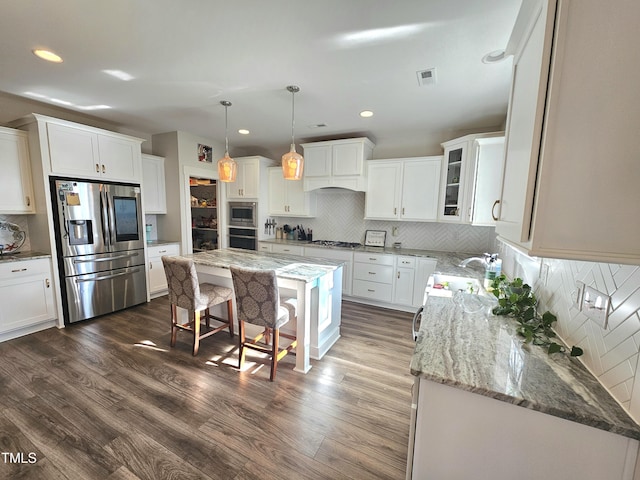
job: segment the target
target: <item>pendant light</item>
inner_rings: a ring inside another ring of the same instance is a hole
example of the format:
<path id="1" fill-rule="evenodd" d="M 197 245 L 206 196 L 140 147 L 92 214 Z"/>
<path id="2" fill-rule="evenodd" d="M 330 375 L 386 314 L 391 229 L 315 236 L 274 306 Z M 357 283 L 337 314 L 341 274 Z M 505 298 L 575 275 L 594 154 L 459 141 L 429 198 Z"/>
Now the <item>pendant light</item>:
<path id="1" fill-rule="evenodd" d="M 219 103 L 225 107 L 225 156 L 219 160 L 217 164 L 219 180 L 223 182 L 236 182 L 237 164 L 229 155 L 228 150 L 228 120 L 227 111 L 228 107 L 232 105 L 230 101 L 222 101 Z"/>
<path id="2" fill-rule="evenodd" d="M 296 152 L 294 136 L 295 114 L 295 100 L 294 102 L 295 93 L 299 92 L 299 86 L 286 86 L 288 91 L 292 93 L 292 139 L 290 151 L 282 156 L 282 166 L 284 178 L 288 180 L 299 180 L 302 178 L 304 157 Z"/>

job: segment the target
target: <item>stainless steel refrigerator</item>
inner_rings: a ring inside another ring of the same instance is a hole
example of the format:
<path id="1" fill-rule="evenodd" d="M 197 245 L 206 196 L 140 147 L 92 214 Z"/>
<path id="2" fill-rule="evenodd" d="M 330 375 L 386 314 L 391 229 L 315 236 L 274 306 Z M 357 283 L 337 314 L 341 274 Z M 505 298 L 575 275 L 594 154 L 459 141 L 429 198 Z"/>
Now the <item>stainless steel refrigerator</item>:
<path id="1" fill-rule="evenodd" d="M 139 185 L 106 183 L 64 178 L 51 178 L 52 200 L 63 302 L 65 323 L 71 323 L 106 314 L 145 302 L 147 298 L 142 211 Z"/>

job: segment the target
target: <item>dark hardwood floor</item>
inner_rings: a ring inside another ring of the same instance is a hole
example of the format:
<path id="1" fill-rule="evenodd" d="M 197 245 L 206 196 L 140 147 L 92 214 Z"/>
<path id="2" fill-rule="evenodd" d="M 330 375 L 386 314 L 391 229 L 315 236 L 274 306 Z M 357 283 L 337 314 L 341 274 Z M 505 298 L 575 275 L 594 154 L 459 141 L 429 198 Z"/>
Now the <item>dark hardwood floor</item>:
<path id="1" fill-rule="evenodd" d="M 312 361 L 313 368 L 306 376 L 292 371 L 296 357 L 290 355 L 280 362 L 275 383 L 269 382 L 269 359 L 248 351 L 244 373 L 237 370 L 237 340 L 224 331 L 202 341 L 198 357 L 192 357 L 188 333 L 179 332 L 176 348 L 170 348 L 169 306 L 165 296 L 147 304 L 95 320 L 82 322 L 61 330 L 51 329 L 0 344 L 0 479 L 32 479 L 404 479 L 409 429 L 412 378 L 408 370 L 412 349 L 410 314 L 344 302 L 341 338 L 321 361 Z"/>

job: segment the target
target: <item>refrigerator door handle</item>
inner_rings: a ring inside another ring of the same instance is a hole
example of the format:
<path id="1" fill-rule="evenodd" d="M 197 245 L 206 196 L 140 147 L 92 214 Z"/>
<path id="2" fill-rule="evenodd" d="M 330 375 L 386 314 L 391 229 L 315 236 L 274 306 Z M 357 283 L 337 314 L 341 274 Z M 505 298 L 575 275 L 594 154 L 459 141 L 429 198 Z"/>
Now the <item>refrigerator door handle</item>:
<path id="1" fill-rule="evenodd" d="M 101 276 L 96 276 L 92 278 L 79 278 L 75 279 L 75 283 L 82 283 L 113 279 L 122 276 L 129 275 L 140 272 L 140 269 L 138 268 L 135 269 L 126 271 L 127 272 L 122 272 L 114 274 L 110 274 Z"/>
<path id="2" fill-rule="evenodd" d="M 109 236 L 108 215 L 105 195 L 101 188 L 99 193 L 100 201 L 100 211 L 102 236 L 103 242 L 105 246 L 109 246 Z"/>
<path id="3" fill-rule="evenodd" d="M 104 262 L 116 260 L 130 258 L 135 257 L 139 255 L 138 253 L 133 253 L 131 254 L 122 255 L 103 258 L 91 259 L 77 259 L 73 260 L 74 265 L 75 264 Z"/>

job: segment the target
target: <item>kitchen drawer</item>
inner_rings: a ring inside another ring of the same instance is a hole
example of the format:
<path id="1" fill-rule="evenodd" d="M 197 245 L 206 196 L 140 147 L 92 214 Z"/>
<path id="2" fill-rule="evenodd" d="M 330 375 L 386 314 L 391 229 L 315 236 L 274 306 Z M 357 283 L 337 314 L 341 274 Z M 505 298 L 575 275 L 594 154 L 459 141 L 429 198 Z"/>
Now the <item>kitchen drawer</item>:
<path id="1" fill-rule="evenodd" d="M 175 256 L 180 254 L 180 245 L 176 243 L 174 244 L 156 245 L 152 246 L 148 246 L 147 251 L 149 258 L 155 257 L 170 256 Z"/>
<path id="2" fill-rule="evenodd" d="M 397 267 L 400 268 L 413 268 L 417 265 L 417 261 L 416 257 L 410 256 L 397 256 Z"/>
<path id="3" fill-rule="evenodd" d="M 303 247 L 296 245 L 290 245 L 272 244 L 272 253 L 279 253 L 283 254 L 303 256 Z"/>
<path id="4" fill-rule="evenodd" d="M 374 264 L 385 265 L 393 266 L 394 262 L 394 255 L 389 255 L 372 253 L 362 252 L 355 252 L 354 257 L 354 261 L 357 262 Z"/>
<path id="5" fill-rule="evenodd" d="M 51 270 L 49 258 L 43 258 L 39 259 L 36 259 L 4 262 L 0 263 L 0 279 L 10 279 L 42 274 L 50 275 Z"/>
<path id="6" fill-rule="evenodd" d="M 272 245 L 267 243 L 259 242 L 258 247 L 258 251 L 265 252 L 272 252 Z"/>
<path id="7" fill-rule="evenodd" d="M 392 298 L 392 285 L 357 279 L 355 279 L 353 283 L 353 296 L 369 298 L 377 301 L 386 302 L 391 302 Z"/>
<path id="8" fill-rule="evenodd" d="M 379 283 L 392 284 L 393 280 L 393 267 L 387 265 L 369 264 L 356 262 L 354 268 L 354 279 L 371 281 Z"/>

